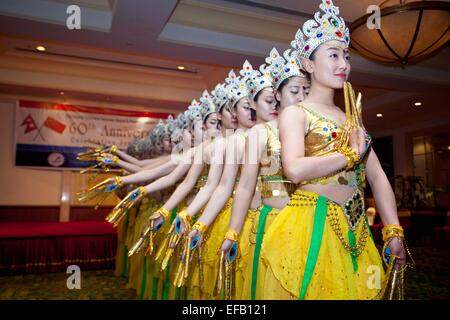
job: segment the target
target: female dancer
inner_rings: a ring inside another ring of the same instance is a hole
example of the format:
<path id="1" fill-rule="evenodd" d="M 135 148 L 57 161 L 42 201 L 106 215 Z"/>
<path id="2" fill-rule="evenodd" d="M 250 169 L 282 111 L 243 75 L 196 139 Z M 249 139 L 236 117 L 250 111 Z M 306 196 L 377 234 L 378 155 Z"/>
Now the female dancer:
<path id="1" fill-rule="evenodd" d="M 217 252 L 220 246 L 221 237 L 225 232 L 229 221 L 233 192 L 243 154 L 247 130 L 255 124 L 252 115 L 248 93 L 247 80 L 254 70 L 249 62 L 245 61 L 240 72 L 242 77 L 237 77 L 232 69 L 226 79 L 227 85 L 219 95 L 227 97 L 225 107 L 235 113 L 238 123 L 238 128 L 227 140 L 225 154 L 225 164 L 219 184 L 210 198 L 208 203 L 186 239 L 191 250 L 197 250 L 190 253 L 191 257 L 198 252 L 198 268 L 194 269 L 188 284 L 190 299 L 213 299 L 214 281 L 218 269 Z M 190 261 L 186 261 L 184 265 L 188 265 Z M 204 238 L 207 231 L 209 236 Z"/>
<path id="2" fill-rule="evenodd" d="M 183 134 L 182 147 L 183 153 L 179 154 L 174 154 L 163 164 L 151 169 L 143 170 L 133 174 L 127 175 L 122 177 L 118 176 L 107 179 L 90 188 L 79 193 L 80 197 L 80 201 L 86 201 L 100 196 L 99 204 L 112 192 L 115 192 L 119 187 L 127 185 L 149 182 L 164 177 L 158 181 L 158 185 L 163 185 L 159 188 L 154 188 L 160 190 L 173 185 L 189 170 L 195 151 L 195 147 L 191 144 L 201 142 L 201 138 L 194 141 L 193 136 L 203 136 L 203 124 L 200 106 L 194 99 L 185 114 L 184 112 L 184 117 L 180 118 L 179 124 L 183 129 Z M 101 151 L 94 151 L 94 154 L 89 156 L 89 158 L 105 158 Z M 118 149 L 114 145 L 103 149 L 113 153 Z M 207 132 L 216 130 L 215 124 L 208 124 Z M 160 134 L 160 129 L 150 135 L 156 137 Z M 121 163 L 119 160 L 113 163 Z"/>
<path id="3" fill-rule="evenodd" d="M 142 229 L 141 236 L 130 251 L 130 256 L 140 250 L 148 237 L 149 239 L 149 246 L 147 253 L 152 253 L 154 241 L 160 243 L 161 236 L 154 240 L 153 237 L 154 232 L 157 232 L 164 222 L 169 220 L 170 211 L 174 209 L 178 206 L 184 209 L 176 215 L 176 223 L 181 224 L 181 228 L 188 227 L 193 214 L 187 213 L 191 211 L 195 213 L 202 208 L 217 184 L 220 177 L 223 164 L 223 156 L 221 152 L 223 139 L 219 138 L 213 139 L 217 134 L 209 134 L 209 141 L 214 141 L 214 144 L 210 143 L 203 146 L 195 151 L 194 160 L 185 179 L 179 185 L 162 207 L 155 212 L 146 227 Z M 216 113 L 217 106 L 212 97 L 205 91 L 201 100 L 205 110 L 203 117 L 206 128 L 212 127 L 216 128 L 220 119 L 223 132 L 227 129 L 234 129 L 235 122 L 233 117 L 230 112 L 222 108 Z M 162 257 L 162 264 L 161 271 L 167 268 L 164 278 L 167 279 L 176 277 L 177 270 L 171 267 L 169 272 L 168 264 L 175 250 L 180 238 L 178 237 L 177 241 L 171 241 L 166 247 L 167 241 L 163 241 L 162 246 L 160 247 L 156 256 L 156 260 Z M 146 192 L 153 191 L 158 181 L 144 188 Z M 167 232 L 168 224 L 156 235 L 163 235 Z M 171 290 L 171 296 L 175 295 L 179 294 L 179 290 Z M 195 195 L 195 197 L 189 205 L 187 199 Z M 177 228 L 176 233 L 174 230 L 174 234 L 179 235 L 183 232 Z M 178 262 L 178 256 L 176 253 L 176 258 L 173 262 L 176 266 Z M 157 273 L 160 270 L 149 270 L 149 272 Z M 172 233 L 172 228 L 168 233 Z"/>
<path id="4" fill-rule="evenodd" d="M 359 101 L 354 101 L 353 92 L 345 82 L 350 72 L 348 47 L 350 39 L 348 30 L 331 0 L 323 0 L 319 8 L 324 12 L 315 14 L 315 19 L 304 22 L 303 31 L 299 30 L 292 44 L 311 79 L 311 88 L 308 96 L 302 103 L 287 107 L 280 116 L 280 127 L 281 153 L 284 172 L 288 178 L 299 186 L 284 210 L 278 214 L 267 231 L 262 245 L 261 256 L 268 270 L 259 279 L 264 299 L 368 299 L 376 297 L 379 292 L 380 283 L 369 284 L 370 271 L 375 272 L 383 279 L 383 272 L 381 258 L 370 235 L 364 208 L 363 191 L 364 171 L 370 184 L 385 226 L 386 241 L 390 241 L 390 249 L 402 264 L 405 258 L 405 251 L 402 245 L 402 231 L 398 221 L 394 195 L 387 179 L 373 150 L 366 153 L 369 142 L 360 117 Z M 346 99 L 346 114 L 333 103 L 334 91 L 343 88 Z"/>
<path id="5" fill-rule="evenodd" d="M 295 186 L 283 176 L 280 158 L 281 149 L 278 134 L 278 112 L 282 111 L 286 106 L 302 101 L 309 83 L 301 71 L 292 52 L 288 50 L 284 54 L 284 59 L 274 47 L 266 60 L 267 66 L 262 66 L 261 70 L 263 74 L 273 79 L 273 87 L 278 103 L 272 97 L 268 96 L 269 101 L 273 101 L 272 105 L 261 104 L 259 94 L 265 94 L 254 89 L 252 96 L 255 105 L 258 118 L 258 124 L 250 130 L 247 142 L 245 160 L 239 184 L 237 188 L 229 230 L 222 246 L 223 255 L 226 260 L 229 251 L 239 238 L 239 234 L 242 230 L 239 247 L 241 256 L 236 269 L 240 270 L 235 276 L 242 276 L 241 290 L 236 290 L 237 299 L 254 299 L 260 295 L 256 281 L 258 272 L 263 273 L 263 268 L 259 267 L 259 252 L 265 230 L 274 218 L 289 200 L 289 196 Z M 255 187 L 261 195 L 263 204 L 258 210 L 251 210 L 246 218 Z M 250 87 L 256 87 L 261 82 L 260 78 L 256 77 L 250 80 Z M 265 90 L 270 92 L 270 86 Z M 237 277 L 236 284 L 240 281 Z"/>

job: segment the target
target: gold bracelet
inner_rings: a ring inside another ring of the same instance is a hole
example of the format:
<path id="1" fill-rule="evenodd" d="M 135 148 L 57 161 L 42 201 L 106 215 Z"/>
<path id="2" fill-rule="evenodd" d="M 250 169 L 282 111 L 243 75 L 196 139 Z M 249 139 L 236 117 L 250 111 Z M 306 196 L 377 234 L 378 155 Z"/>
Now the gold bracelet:
<path id="1" fill-rule="evenodd" d="M 396 224 L 390 224 L 392 225 L 387 225 L 383 227 L 382 231 L 383 241 L 385 242 L 394 237 L 399 237 L 404 238 L 404 231 L 402 227 L 400 225 Z"/>
<path id="2" fill-rule="evenodd" d="M 112 165 L 117 165 L 119 161 L 119 158 L 117 156 L 113 156 L 112 161 Z"/>
<path id="3" fill-rule="evenodd" d="M 178 215 L 181 219 L 189 224 L 190 224 L 191 220 L 192 220 L 192 216 L 188 213 L 187 209 L 183 210 L 178 214 Z"/>
<path id="4" fill-rule="evenodd" d="M 165 219 L 163 220 L 167 220 L 168 219 L 170 215 L 170 211 L 169 211 L 163 207 L 160 208 L 155 212 L 158 213 Z"/>
<path id="5" fill-rule="evenodd" d="M 193 225 L 193 229 L 198 230 L 199 233 L 203 236 L 205 232 L 207 229 L 207 225 L 204 223 L 200 221 L 198 221 Z"/>
<path id="6" fill-rule="evenodd" d="M 355 151 L 350 147 L 348 147 L 344 149 L 346 150 L 345 157 L 346 155 L 347 159 L 350 159 L 350 163 L 351 164 L 347 165 L 347 169 L 352 169 L 356 162 L 357 163 L 359 159 L 359 158 Z"/>
<path id="7" fill-rule="evenodd" d="M 117 146 L 116 145 L 112 145 L 110 149 L 110 152 L 114 154 L 116 154 L 117 150 Z"/>
<path id="8" fill-rule="evenodd" d="M 338 147 L 336 151 L 339 153 L 343 154 L 346 158 L 347 159 L 347 163 L 346 170 L 352 169 L 354 165 L 359 161 L 359 157 L 356 153 L 351 147 L 347 146 L 345 147 Z"/>
<path id="9" fill-rule="evenodd" d="M 123 181 L 121 177 L 119 176 L 115 176 L 116 183 L 119 188 L 123 186 Z"/>
<path id="10" fill-rule="evenodd" d="M 232 229 L 230 229 L 226 232 L 225 237 L 225 239 L 230 240 L 236 242 L 238 242 L 239 238 L 239 233 Z"/>

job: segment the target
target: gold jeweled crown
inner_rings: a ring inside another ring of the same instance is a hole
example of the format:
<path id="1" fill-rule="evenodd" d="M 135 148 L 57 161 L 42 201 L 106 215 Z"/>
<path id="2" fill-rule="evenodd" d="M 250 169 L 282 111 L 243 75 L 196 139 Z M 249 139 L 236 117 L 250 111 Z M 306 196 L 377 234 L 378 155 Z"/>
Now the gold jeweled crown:
<path id="1" fill-rule="evenodd" d="M 213 100 L 215 104 L 218 108 L 218 111 L 229 101 L 230 97 L 224 83 L 219 83 L 211 93 L 213 96 Z"/>
<path id="2" fill-rule="evenodd" d="M 273 87 L 273 83 L 274 81 L 270 71 L 268 67 L 264 64 L 260 66 L 259 71 L 257 70 L 253 70 L 253 72 L 251 76 L 248 81 L 249 94 L 253 100 L 259 92 L 265 88 L 269 87 Z"/>
<path id="3" fill-rule="evenodd" d="M 183 128 L 184 130 L 187 126 L 187 122 L 185 117 L 183 113 L 179 113 L 172 123 L 170 124 L 171 136 L 171 141 L 176 140 L 177 137 L 183 133 Z"/>
<path id="4" fill-rule="evenodd" d="M 201 108 L 199 102 L 197 102 L 194 98 L 186 111 L 184 113 L 188 123 L 188 126 L 191 127 L 196 120 L 200 120 L 202 119 Z"/>
<path id="5" fill-rule="evenodd" d="M 214 104 L 213 96 L 206 90 L 204 90 L 201 97 L 200 98 L 202 117 L 203 121 L 211 114 L 217 112 L 217 107 L 215 103 Z"/>
<path id="6" fill-rule="evenodd" d="M 185 112 L 184 114 L 183 112 L 178 114 L 174 121 L 175 125 L 175 127 L 182 130 L 187 128 L 188 126 L 188 120 L 186 117 Z"/>
<path id="7" fill-rule="evenodd" d="M 296 50 L 298 59 L 304 58 L 308 59 L 318 46 L 328 41 L 333 40 L 344 41 L 348 47 L 350 43 L 350 35 L 349 30 L 346 26 L 343 18 L 339 16 L 339 8 L 335 6 L 331 0 L 323 0 L 319 7 L 323 12 L 322 16 L 320 11 L 316 12 L 313 19 L 308 20 L 303 24 L 303 28 L 298 29 L 294 39 L 291 43 L 291 46 Z"/>
<path id="8" fill-rule="evenodd" d="M 156 140 L 160 140 L 162 137 L 165 131 L 165 125 L 163 120 L 161 119 L 159 119 L 158 123 L 154 128 L 153 132 L 156 139 Z"/>
<path id="9" fill-rule="evenodd" d="M 234 70 L 230 71 L 227 78 L 225 79 L 226 83 L 226 89 L 229 95 L 232 102 L 231 108 L 241 99 L 249 96 L 249 89 L 247 85 L 247 81 L 253 72 L 253 69 L 250 63 L 246 60 L 243 65 L 243 67 L 240 73 L 241 77 L 235 75 Z"/>
<path id="10" fill-rule="evenodd" d="M 296 58 L 296 53 L 294 50 L 288 49 L 283 53 L 283 56 L 280 55 L 276 48 L 272 48 L 269 56 L 265 60 L 268 65 L 266 68 L 267 72 L 269 72 L 273 79 L 274 89 L 278 89 L 282 82 L 286 79 L 293 76 L 305 77 L 305 76 L 300 69 L 301 69 Z"/>
<path id="11" fill-rule="evenodd" d="M 176 123 L 172 115 L 169 115 L 165 121 L 165 124 L 163 136 L 166 137 L 170 137 L 175 128 Z"/>

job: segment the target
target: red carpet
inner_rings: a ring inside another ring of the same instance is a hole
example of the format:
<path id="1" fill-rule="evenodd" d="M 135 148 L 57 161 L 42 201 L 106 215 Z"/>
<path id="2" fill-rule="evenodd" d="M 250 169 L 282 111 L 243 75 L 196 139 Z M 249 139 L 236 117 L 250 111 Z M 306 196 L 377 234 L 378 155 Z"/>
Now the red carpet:
<path id="1" fill-rule="evenodd" d="M 109 223 L 101 221 L 82 221 L 76 222 L 57 223 L 53 222 L 43 223 L 0 223 L 0 275 L 9 275 L 31 273 L 56 272 L 64 272 L 70 264 L 78 265 L 83 270 L 113 268 L 117 241 L 116 231 Z"/>

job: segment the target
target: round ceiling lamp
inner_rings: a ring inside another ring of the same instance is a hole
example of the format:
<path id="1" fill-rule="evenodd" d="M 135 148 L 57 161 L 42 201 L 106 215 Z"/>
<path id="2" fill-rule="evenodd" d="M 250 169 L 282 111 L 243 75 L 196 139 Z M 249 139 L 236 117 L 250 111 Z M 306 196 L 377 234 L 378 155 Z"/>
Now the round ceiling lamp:
<path id="1" fill-rule="evenodd" d="M 381 63 L 402 65 L 413 64 L 421 61 L 433 55 L 449 41 L 450 37 L 450 2 L 441 1 L 386 0 L 379 7 L 379 28 L 369 26 L 369 21 L 375 21 L 373 12 L 355 20 L 350 26 L 351 38 L 351 47 L 368 59 Z"/>

